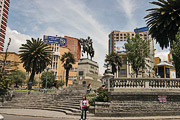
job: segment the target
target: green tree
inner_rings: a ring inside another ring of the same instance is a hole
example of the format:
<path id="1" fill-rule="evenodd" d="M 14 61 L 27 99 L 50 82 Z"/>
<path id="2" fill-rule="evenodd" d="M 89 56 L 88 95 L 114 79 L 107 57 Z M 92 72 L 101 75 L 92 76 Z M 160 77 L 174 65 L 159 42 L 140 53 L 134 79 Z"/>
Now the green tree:
<path id="1" fill-rule="evenodd" d="M 30 72 L 31 74 L 29 79 L 30 80 L 28 81 L 33 83 L 34 78 L 35 74 L 41 73 L 51 62 L 52 56 L 52 51 L 49 45 L 45 43 L 40 39 L 38 38 L 37 40 L 33 38 L 31 39 L 33 40 L 26 40 L 27 42 L 26 44 L 22 44 L 22 46 L 20 48 L 20 58 L 23 63 L 23 66 L 26 70 L 26 72 Z"/>
<path id="2" fill-rule="evenodd" d="M 15 86 L 20 85 L 22 86 L 22 85 L 26 79 L 26 73 L 25 73 L 20 70 L 14 70 L 16 71 L 12 71 L 8 77 L 10 80 L 12 85 L 14 83 L 17 85 Z"/>
<path id="3" fill-rule="evenodd" d="M 128 62 L 131 63 L 132 67 L 136 74 L 136 77 L 138 77 L 138 73 L 140 69 L 144 70 L 144 68 L 149 67 L 147 63 L 146 65 L 146 58 L 148 58 L 150 53 L 149 42 L 150 41 L 144 40 L 139 36 L 139 33 L 137 33 L 135 37 L 130 38 L 128 35 L 128 38 L 127 43 L 125 45 L 126 53 Z"/>
<path id="4" fill-rule="evenodd" d="M 66 69 L 66 87 L 68 85 L 69 71 L 72 67 L 72 64 L 75 64 L 75 60 L 74 55 L 70 52 L 66 52 L 68 53 L 64 53 L 61 58 L 61 60 L 65 69 Z"/>
<path id="5" fill-rule="evenodd" d="M 6 91 L 6 89 L 8 86 L 9 81 L 8 76 L 9 72 L 8 74 L 8 71 L 5 70 L 6 64 L 6 62 L 8 54 L 7 54 L 9 46 L 11 42 L 11 38 L 9 38 L 9 40 L 6 50 L 3 62 L 3 64 L 4 65 L 0 66 L 0 92 L 3 91 Z M 2 92 L 4 93 L 6 92 Z"/>
<path id="6" fill-rule="evenodd" d="M 108 55 L 106 55 L 106 57 L 105 62 L 109 64 L 110 66 L 111 64 L 112 70 L 113 76 L 115 72 L 116 73 L 118 68 L 119 70 L 122 65 L 122 57 L 117 53 L 113 52 Z"/>
<path id="7" fill-rule="evenodd" d="M 149 9 L 146 11 L 150 11 L 150 12 L 145 18 L 147 22 L 147 24 L 150 28 L 149 33 L 151 34 L 152 38 L 155 38 L 158 43 L 159 43 L 162 48 L 165 47 L 167 48 L 169 45 L 170 42 L 171 44 L 175 40 L 175 36 L 178 31 L 178 30 L 180 26 L 180 0 L 159 0 L 156 2 L 150 2 L 151 4 L 159 6 L 156 8 Z"/>
<path id="8" fill-rule="evenodd" d="M 173 41 L 173 45 L 172 46 L 171 51 L 173 58 L 174 64 L 175 62 L 176 74 L 177 78 L 179 78 L 180 76 L 180 28 L 176 36 L 176 41 Z"/>
<path id="9" fill-rule="evenodd" d="M 49 71 L 51 72 L 43 72 L 41 76 L 42 85 L 45 89 L 46 83 L 46 77 L 48 73 L 47 82 L 47 88 L 50 88 L 55 85 L 55 80 L 56 76 L 55 76 L 53 71 Z"/>

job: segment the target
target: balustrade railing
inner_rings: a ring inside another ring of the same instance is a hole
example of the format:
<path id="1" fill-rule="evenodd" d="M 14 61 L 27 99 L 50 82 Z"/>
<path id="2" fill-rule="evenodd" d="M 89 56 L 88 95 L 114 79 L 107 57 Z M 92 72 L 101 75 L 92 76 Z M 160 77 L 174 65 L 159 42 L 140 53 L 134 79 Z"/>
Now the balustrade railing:
<path id="1" fill-rule="evenodd" d="M 180 90 L 180 80 L 179 78 L 175 79 L 161 78 L 118 78 L 114 79 L 110 79 L 109 84 L 111 85 L 108 87 L 113 88 L 179 88 Z"/>

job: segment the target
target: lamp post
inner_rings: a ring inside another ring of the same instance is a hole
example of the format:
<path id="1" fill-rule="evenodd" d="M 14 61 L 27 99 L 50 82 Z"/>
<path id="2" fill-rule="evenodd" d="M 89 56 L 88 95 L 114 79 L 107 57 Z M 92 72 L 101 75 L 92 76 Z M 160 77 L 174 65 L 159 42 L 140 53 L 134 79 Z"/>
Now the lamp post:
<path id="1" fill-rule="evenodd" d="M 45 89 L 45 93 L 47 93 L 47 84 L 48 74 L 48 70 L 51 68 L 47 67 L 46 70 L 47 70 L 46 77 Z"/>

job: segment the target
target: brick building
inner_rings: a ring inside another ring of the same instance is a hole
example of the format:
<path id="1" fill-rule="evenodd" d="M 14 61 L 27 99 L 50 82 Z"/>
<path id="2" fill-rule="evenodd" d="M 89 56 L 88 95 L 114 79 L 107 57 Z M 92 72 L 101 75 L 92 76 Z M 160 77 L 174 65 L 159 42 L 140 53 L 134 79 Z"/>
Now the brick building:
<path id="1" fill-rule="evenodd" d="M 80 60 L 81 54 L 81 47 L 78 39 L 76 38 L 71 37 L 67 36 L 65 36 L 63 37 L 67 39 L 67 48 L 69 48 L 71 53 L 74 54 L 75 60 L 78 61 Z"/>
<path id="2" fill-rule="evenodd" d="M 5 35 L 7 24 L 8 15 L 9 7 L 10 0 L 0 0 L 0 27 L 1 25 L 0 30 L 0 52 L 3 51 L 5 36 Z"/>

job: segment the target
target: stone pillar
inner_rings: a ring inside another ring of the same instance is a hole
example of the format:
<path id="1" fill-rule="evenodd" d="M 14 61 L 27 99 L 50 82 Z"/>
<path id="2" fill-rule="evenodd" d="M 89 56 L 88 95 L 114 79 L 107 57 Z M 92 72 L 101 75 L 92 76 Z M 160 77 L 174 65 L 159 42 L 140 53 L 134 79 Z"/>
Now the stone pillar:
<path id="1" fill-rule="evenodd" d="M 108 91 L 109 93 L 111 88 L 110 89 L 110 84 L 111 82 L 110 81 L 113 77 L 114 79 L 114 76 L 111 72 L 107 70 L 107 71 L 103 77 L 104 80 L 107 81 L 107 85 Z"/>

